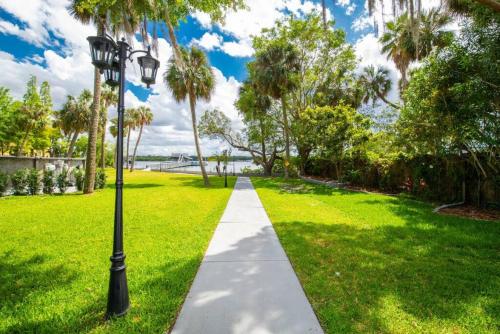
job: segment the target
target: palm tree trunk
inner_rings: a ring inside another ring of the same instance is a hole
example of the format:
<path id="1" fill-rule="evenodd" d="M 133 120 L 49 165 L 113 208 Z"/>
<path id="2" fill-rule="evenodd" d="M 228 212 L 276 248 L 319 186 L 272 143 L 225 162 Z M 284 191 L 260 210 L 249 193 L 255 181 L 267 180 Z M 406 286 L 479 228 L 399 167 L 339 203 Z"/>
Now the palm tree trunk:
<path id="1" fill-rule="evenodd" d="M 98 68 L 94 68 L 94 89 L 92 110 L 89 125 L 89 132 L 85 167 L 86 166 L 84 187 L 83 194 L 89 194 L 93 193 L 95 180 L 96 168 L 96 146 L 98 133 L 101 86 L 101 74 Z M 97 35 L 103 35 L 104 31 L 104 27 L 102 22 L 98 22 Z"/>
<path id="2" fill-rule="evenodd" d="M 75 145 L 77 139 L 79 134 L 78 131 L 75 131 L 72 137 L 68 150 L 67 154 L 67 158 L 71 158 L 72 157 Z"/>
<path id="3" fill-rule="evenodd" d="M 138 146 L 140 142 L 142 134 L 144 124 L 142 123 L 141 123 L 139 132 L 138 137 L 136 141 L 136 142 L 133 153 L 131 166 L 130 168 L 130 172 L 133 172 L 135 164 L 135 160 Z"/>
<path id="4" fill-rule="evenodd" d="M 289 179 L 289 174 L 290 152 L 290 148 L 289 131 L 288 120 L 286 106 L 286 101 L 285 96 L 282 96 L 281 100 L 282 104 L 283 120 L 284 125 L 285 147 L 285 155 L 284 168 L 285 176 L 284 174 L 285 179 Z"/>
<path id="5" fill-rule="evenodd" d="M 327 28 L 326 11 L 326 5 L 325 0 L 323 0 L 321 1 L 322 9 L 322 16 L 323 24 L 325 31 Z"/>
<path id="6" fill-rule="evenodd" d="M 126 158 L 126 167 L 128 170 L 129 166 L 129 150 L 130 140 L 131 132 L 131 128 L 129 125 L 128 130 L 127 141 Z"/>
<path id="7" fill-rule="evenodd" d="M 192 120 L 193 131 L 195 144 L 198 160 L 199 161 L 202 174 L 204 181 L 205 186 L 210 186 L 210 183 L 203 163 L 201 151 L 199 143 L 198 131 L 197 126 L 195 107 L 195 97 L 194 92 L 190 88 L 189 94 L 189 98 Z"/>
<path id="8" fill-rule="evenodd" d="M 386 99 L 386 97 L 384 95 L 377 91 L 376 93 L 379 98 L 387 104 L 396 109 L 400 109 L 400 106 L 397 105 L 393 103 Z"/>
<path id="9" fill-rule="evenodd" d="M 165 15 L 165 22 L 168 28 L 169 37 L 172 44 L 174 56 L 174 59 L 178 68 L 182 71 L 184 71 L 185 67 L 184 61 L 183 61 L 180 48 L 175 35 L 174 28 L 169 16 L 168 10 L 167 8 Z"/>

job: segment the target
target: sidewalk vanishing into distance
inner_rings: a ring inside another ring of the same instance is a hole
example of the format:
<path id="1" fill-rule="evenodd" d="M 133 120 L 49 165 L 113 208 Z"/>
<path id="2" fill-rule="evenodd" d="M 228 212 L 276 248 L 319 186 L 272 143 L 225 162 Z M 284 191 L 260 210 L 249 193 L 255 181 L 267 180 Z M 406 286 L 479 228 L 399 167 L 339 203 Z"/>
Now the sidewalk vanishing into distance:
<path id="1" fill-rule="evenodd" d="M 216 229 L 204 258 L 172 331 L 173 334 L 262 334 L 281 333 L 294 334 L 323 333 L 318 321 L 309 303 L 257 194 L 249 178 L 239 177 L 220 222 Z"/>

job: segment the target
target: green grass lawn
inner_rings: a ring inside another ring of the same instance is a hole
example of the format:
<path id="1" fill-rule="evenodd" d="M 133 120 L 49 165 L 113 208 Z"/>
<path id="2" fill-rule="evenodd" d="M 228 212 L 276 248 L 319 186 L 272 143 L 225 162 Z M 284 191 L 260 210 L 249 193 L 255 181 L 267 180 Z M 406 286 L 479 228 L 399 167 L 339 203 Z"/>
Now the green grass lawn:
<path id="1" fill-rule="evenodd" d="M 212 188 L 204 188 L 202 177 L 137 171 L 125 174 L 124 207 L 124 241 L 131 306 L 128 316 L 108 322 L 104 321 L 112 244 L 114 187 L 110 186 L 89 196 L 79 194 L 60 196 L 12 197 L 0 199 L 0 333 L 162 333 L 172 325 L 198 268 L 209 241 L 226 205 L 235 179 L 230 177 L 230 188 L 223 188 L 223 178 L 211 178 Z"/>
<path id="2" fill-rule="evenodd" d="M 326 333 L 500 333 L 500 222 L 478 221 L 434 214 L 430 205 L 407 199 L 380 195 L 349 192 L 292 181 L 286 183 L 282 180 L 253 178 L 254 185 Z"/>

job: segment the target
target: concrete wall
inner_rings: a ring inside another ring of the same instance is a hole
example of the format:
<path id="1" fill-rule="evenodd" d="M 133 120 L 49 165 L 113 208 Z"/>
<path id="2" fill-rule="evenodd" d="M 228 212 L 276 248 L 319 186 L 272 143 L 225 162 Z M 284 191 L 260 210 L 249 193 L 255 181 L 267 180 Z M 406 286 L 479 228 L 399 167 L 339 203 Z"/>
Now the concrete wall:
<path id="1" fill-rule="evenodd" d="M 0 171 L 4 173 L 11 174 L 15 172 L 20 169 L 27 168 L 36 168 L 40 170 L 44 169 L 46 164 L 51 164 L 57 167 L 62 168 L 62 164 L 66 164 L 71 167 L 75 167 L 80 166 L 84 167 L 85 163 L 85 159 L 79 158 L 58 158 L 36 157 L 24 157 L 4 156 L 0 156 Z"/>

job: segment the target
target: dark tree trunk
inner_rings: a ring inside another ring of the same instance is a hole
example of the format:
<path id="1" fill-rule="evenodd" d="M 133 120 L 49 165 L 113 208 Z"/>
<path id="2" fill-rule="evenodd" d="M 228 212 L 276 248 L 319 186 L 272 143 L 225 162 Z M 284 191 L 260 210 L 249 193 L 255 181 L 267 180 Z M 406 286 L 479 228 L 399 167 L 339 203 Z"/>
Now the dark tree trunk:
<path id="1" fill-rule="evenodd" d="M 195 101 L 196 99 L 193 91 L 191 90 L 189 93 L 189 98 L 192 120 L 193 132 L 195 144 L 198 160 L 199 161 L 202 174 L 204 181 L 205 186 L 210 186 L 210 183 L 205 168 L 202 157 L 201 148 L 200 148 L 198 132 L 197 125 L 195 107 Z"/>
<path id="2" fill-rule="evenodd" d="M 285 145 L 285 155 L 284 168 L 285 176 L 284 174 L 285 179 L 289 179 L 289 175 L 290 153 L 290 149 L 289 130 L 288 121 L 285 97 L 283 95 L 281 99 L 282 104 L 283 120 L 284 127 Z"/>
<path id="3" fill-rule="evenodd" d="M 79 135 L 78 131 L 75 131 L 72 137 L 68 150 L 67 154 L 67 158 L 71 158 L 73 154 L 75 145 L 78 137 Z"/>
<path id="4" fill-rule="evenodd" d="M 129 166 L 129 152 L 130 140 L 131 132 L 132 130 L 130 126 L 128 128 L 127 142 L 126 155 L 126 167 L 128 170 Z"/>
<path id="5" fill-rule="evenodd" d="M 136 141 L 136 142 L 133 153 L 131 166 L 130 168 L 130 172 L 133 172 L 135 166 L 135 162 L 137 150 L 138 146 L 140 142 L 143 130 L 143 124 L 141 124 L 137 140 Z"/>
<path id="6" fill-rule="evenodd" d="M 98 68 L 94 68 L 94 90 L 92 110 L 89 125 L 89 132 L 86 159 L 86 166 L 84 187 L 83 194 L 90 194 L 94 192 L 94 188 L 96 169 L 96 146 L 98 133 L 101 85 L 101 74 Z M 98 23 L 97 33 L 99 36 L 104 34 L 104 27 L 102 22 Z"/>

